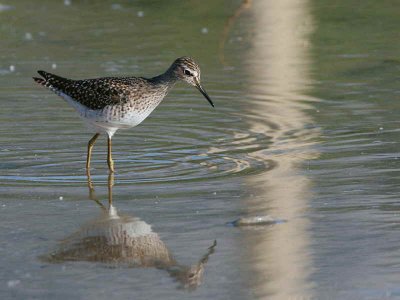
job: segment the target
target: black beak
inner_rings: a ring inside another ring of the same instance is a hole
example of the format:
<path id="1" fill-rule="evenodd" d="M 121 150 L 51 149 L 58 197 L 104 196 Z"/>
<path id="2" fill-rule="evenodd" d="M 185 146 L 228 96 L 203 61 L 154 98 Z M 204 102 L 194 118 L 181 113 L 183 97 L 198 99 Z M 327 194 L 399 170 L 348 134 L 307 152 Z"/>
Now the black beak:
<path id="1" fill-rule="evenodd" d="M 210 104 L 213 108 L 214 106 L 214 105 L 212 101 L 206 92 L 202 87 L 198 81 L 196 79 L 196 86 L 197 88 L 207 100 Z"/>

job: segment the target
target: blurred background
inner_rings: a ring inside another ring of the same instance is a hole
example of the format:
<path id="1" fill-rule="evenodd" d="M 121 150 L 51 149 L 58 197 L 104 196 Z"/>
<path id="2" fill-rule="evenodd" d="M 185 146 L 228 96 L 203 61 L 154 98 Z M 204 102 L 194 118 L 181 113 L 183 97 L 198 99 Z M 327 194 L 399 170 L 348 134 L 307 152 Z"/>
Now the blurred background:
<path id="1" fill-rule="evenodd" d="M 399 128 L 400 14 L 397 1 L 314 0 L 180 1 L 21 1 L 0 1 L 0 240 L 0 299 L 9 299 L 237 299 L 400 299 L 398 280 L 400 227 L 399 218 Z M 73 109 L 59 97 L 35 84 L 32 79 L 40 69 L 74 79 L 114 76 L 137 76 L 152 77 L 163 72 L 179 56 L 192 56 L 201 67 L 203 85 L 217 106 L 212 109 L 198 91 L 184 84 L 178 84 L 151 116 L 136 128 L 118 131 L 113 140 L 116 175 L 112 178 L 108 176 L 106 160 L 106 139 L 100 138 L 94 148 L 91 179 L 85 176 L 86 145 L 91 136 Z M 233 227 L 231 222 L 237 219 L 266 215 L 281 221 L 271 225 Z"/>

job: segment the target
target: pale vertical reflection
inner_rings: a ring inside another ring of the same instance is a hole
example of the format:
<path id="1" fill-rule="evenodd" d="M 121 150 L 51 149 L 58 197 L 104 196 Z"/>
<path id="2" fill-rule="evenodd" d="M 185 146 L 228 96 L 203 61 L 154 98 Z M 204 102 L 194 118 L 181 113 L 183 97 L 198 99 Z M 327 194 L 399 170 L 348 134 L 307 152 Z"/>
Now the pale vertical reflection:
<path id="1" fill-rule="evenodd" d="M 307 0 L 273 0 L 269 1 L 253 1 L 250 10 L 254 24 L 254 36 L 252 40 L 252 46 L 245 59 L 245 71 L 249 81 L 248 93 L 252 100 L 248 111 L 251 131 L 265 134 L 271 138 L 271 145 L 266 149 L 253 154 L 259 159 L 272 160 L 276 166 L 260 175 L 248 178 L 246 182 L 249 190 L 254 190 L 256 197 L 248 199 L 248 206 L 251 213 L 259 212 L 271 214 L 276 217 L 288 220 L 287 223 L 277 225 L 269 229 L 262 230 L 248 236 L 257 236 L 257 240 L 248 239 L 249 253 L 255 277 L 254 290 L 257 295 L 269 296 L 274 299 L 311 299 L 312 287 L 308 277 L 312 270 L 311 251 L 309 247 L 310 239 L 308 221 L 301 216 L 307 208 L 310 195 L 310 181 L 299 171 L 299 166 L 317 155 L 312 146 L 318 132 L 307 128 L 312 121 L 305 110 L 312 108 L 310 101 L 314 100 L 305 95 L 310 85 L 309 68 L 310 61 L 308 40 L 312 29 L 312 22 Z"/>

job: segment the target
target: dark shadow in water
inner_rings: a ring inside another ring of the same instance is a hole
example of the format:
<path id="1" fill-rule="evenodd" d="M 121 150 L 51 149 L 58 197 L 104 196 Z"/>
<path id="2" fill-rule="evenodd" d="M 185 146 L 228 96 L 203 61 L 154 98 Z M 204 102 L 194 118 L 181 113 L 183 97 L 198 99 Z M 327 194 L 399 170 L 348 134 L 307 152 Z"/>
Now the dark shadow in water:
<path id="1" fill-rule="evenodd" d="M 95 195 L 94 187 L 89 174 L 88 178 L 89 198 L 97 203 L 102 212 L 99 216 L 81 226 L 77 231 L 61 241 L 57 249 L 49 254 L 39 257 L 43 262 L 58 263 L 73 261 L 100 262 L 112 267 L 149 268 L 155 268 L 164 270 L 179 283 L 178 288 L 194 290 L 201 284 L 205 266 L 210 255 L 215 252 L 216 241 L 210 246 L 205 254 L 195 263 L 189 266 L 179 264 L 157 233 L 153 232 L 150 225 L 137 217 L 128 215 L 120 215 L 113 204 L 112 194 L 114 175 L 110 174 L 108 180 L 108 207 L 102 204 Z"/>

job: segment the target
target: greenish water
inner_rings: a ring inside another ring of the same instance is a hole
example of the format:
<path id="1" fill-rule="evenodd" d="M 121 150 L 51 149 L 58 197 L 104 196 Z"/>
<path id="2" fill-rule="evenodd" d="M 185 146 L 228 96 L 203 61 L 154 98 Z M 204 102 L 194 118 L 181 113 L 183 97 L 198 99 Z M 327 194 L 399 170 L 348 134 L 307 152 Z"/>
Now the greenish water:
<path id="1" fill-rule="evenodd" d="M 400 20 L 396 1 L 289 1 L 130 1 L 94 3 L 73 1 L 2 2 L 0 6 L 0 212 L 0 299 L 221 299 L 400 299 L 399 275 L 399 133 L 400 95 L 398 85 L 400 67 L 398 31 Z M 86 130 L 74 111 L 60 98 L 36 85 L 31 78 L 41 69 L 72 78 L 137 75 L 150 77 L 163 72 L 175 58 L 184 55 L 193 56 L 202 68 L 202 82 L 217 107 L 212 109 L 197 90 L 183 84 L 178 85 L 149 118 L 136 128 L 118 132 L 114 138 L 115 178 L 109 178 L 106 161 L 106 140 L 101 137 L 94 148 L 90 189 L 84 168 L 86 144 L 93 134 Z M 226 224 L 238 218 L 266 214 L 287 221 L 272 226 L 234 227 Z M 107 202 L 112 196 L 114 206 L 109 210 Z"/>

